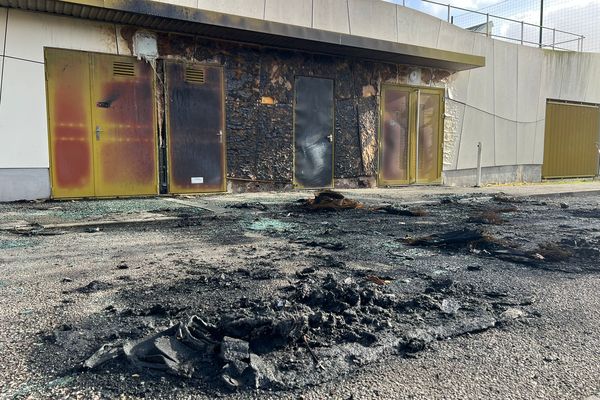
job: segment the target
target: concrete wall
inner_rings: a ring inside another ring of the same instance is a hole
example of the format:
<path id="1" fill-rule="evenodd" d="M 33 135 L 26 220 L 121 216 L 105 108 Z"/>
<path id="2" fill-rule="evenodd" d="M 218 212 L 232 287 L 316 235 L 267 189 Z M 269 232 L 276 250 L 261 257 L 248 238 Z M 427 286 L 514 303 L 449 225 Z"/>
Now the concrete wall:
<path id="1" fill-rule="evenodd" d="M 600 72 L 600 54 L 556 52 L 499 41 L 473 34 L 475 38 L 471 53 L 486 56 L 486 67 L 454 74 L 448 81 L 445 129 L 446 151 L 444 160 L 445 180 L 446 184 L 475 184 L 475 168 L 477 164 L 477 143 L 481 141 L 483 146 L 482 159 L 484 182 L 500 183 L 515 181 L 541 181 L 541 167 L 543 156 L 546 103 L 547 98 L 600 103 L 600 84 L 595 83 Z"/>

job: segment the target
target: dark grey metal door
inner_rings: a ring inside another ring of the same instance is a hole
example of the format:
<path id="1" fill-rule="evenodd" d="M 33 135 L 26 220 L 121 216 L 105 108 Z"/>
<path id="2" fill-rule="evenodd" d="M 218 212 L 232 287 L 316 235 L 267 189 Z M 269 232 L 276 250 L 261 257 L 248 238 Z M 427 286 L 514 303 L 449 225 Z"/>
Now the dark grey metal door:
<path id="1" fill-rule="evenodd" d="M 330 79 L 307 77 L 297 77 L 295 81 L 294 130 L 294 162 L 294 184 L 301 188 L 324 188 L 333 186 L 333 150 L 334 128 L 334 81 Z"/>
<path id="2" fill-rule="evenodd" d="M 222 67 L 217 66 L 175 62 L 165 62 L 167 105 L 167 143 L 168 151 L 169 193 L 225 192 L 225 172 L 226 168 L 225 155 L 224 84 Z"/>

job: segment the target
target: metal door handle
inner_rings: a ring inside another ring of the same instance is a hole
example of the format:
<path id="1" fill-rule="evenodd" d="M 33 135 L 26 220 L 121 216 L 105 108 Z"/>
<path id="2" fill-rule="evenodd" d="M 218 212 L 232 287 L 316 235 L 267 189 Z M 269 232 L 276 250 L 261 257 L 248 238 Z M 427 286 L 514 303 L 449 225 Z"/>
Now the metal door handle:
<path id="1" fill-rule="evenodd" d="M 219 143 L 222 143 L 222 139 L 223 133 L 221 130 L 217 133 L 217 136 L 219 136 Z"/>
<path id="2" fill-rule="evenodd" d="M 99 141 L 100 139 L 100 135 L 102 131 L 100 126 L 96 126 L 95 132 L 96 136 L 96 140 Z"/>

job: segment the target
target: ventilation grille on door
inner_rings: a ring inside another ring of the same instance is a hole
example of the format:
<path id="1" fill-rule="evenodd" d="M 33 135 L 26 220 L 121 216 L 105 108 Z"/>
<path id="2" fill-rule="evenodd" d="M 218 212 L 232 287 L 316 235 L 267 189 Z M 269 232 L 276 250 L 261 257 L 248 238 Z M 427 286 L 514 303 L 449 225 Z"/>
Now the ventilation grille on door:
<path id="1" fill-rule="evenodd" d="M 135 76 L 135 72 L 134 63 L 132 62 L 114 62 L 113 65 L 113 75 L 118 76 Z"/>
<path id="2" fill-rule="evenodd" d="M 189 83 L 202 84 L 206 83 L 205 82 L 205 73 L 204 69 L 200 68 L 194 68 L 188 67 L 185 69 L 185 73 L 184 80 Z"/>

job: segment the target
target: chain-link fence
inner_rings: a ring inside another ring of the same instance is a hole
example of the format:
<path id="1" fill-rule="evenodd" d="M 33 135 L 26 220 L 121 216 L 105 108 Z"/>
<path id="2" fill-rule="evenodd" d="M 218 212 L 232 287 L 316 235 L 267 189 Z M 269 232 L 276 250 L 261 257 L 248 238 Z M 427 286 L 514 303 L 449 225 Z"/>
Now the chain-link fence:
<path id="1" fill-rule="evenodd" d="M 477 10 L 472 10 L 450 5 L 446 3 L 428 0 L 393 0 L 397 4 L 417 9 L 438 17 L 463 28 L 499 39 L 528 45 L 561 50 L 582 51 L 600 51 L 600 25 L 596 22 L 600 20 L 600 1 L 590 0 L 567 1 L 563 0 L 544 0 L 543 17 L 543 27 L 540 27 L 541 7 L 542 0 L 505 0 Z"/>

